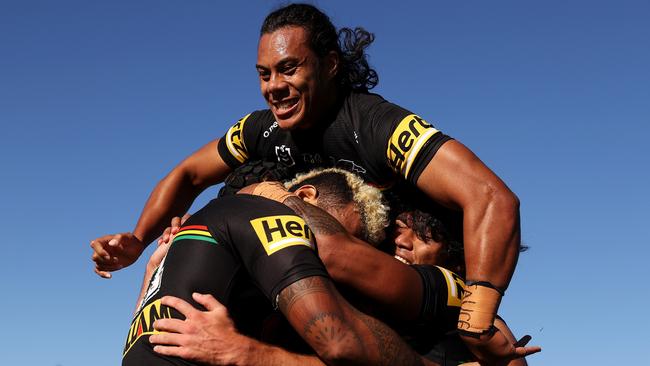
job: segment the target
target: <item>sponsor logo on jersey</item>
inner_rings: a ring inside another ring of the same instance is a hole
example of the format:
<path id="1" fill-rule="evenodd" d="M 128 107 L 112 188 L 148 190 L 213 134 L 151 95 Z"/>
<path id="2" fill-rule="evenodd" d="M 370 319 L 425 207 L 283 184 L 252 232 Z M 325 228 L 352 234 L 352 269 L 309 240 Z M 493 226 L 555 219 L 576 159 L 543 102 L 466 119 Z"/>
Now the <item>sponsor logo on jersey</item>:
<path id="1" fill-rule="evenodd" d="M 277 128 L 279 127 L 279 125 L 277 121 L 274 121 L 274 122 L 268 129 L 264 131 L 263 136 L 264 138 L 268 138 L 273 131 Z"/>
<path id="2" fill-rule="evenodd" d="M 269 256 L 278 251 L 291 246 L 302 245 L 314 249 L 313 240 L 313 235 L 303 219 L 297 216 L 291 215 L 278 215 L 259 218 L 250 221 L 251 224 L 266 252 Z"/>
<path id="3" fill-rule="evenodd" d="M 275 146 L 275 151 L 278 161 L 284 164 L 289 167 L 295 165 L 295 161 L 291 155 L 291 149 L 285 145 L 280 145 L 282 146 Z"/>
<path id="4" fill-rule="evenodd" d="M 447 287 L 448 296 L 447 299 L 447 305 L 449 306 L 460 307 L 465 284 L 461 277 L 455 273 L 448 270 L 442 267 L 436 266 L 442 273 L 444 275 Z"/>
<path id="5" fill-rule="evenodd" d="M 227 131 L 226 138 L 226 144 L 229 151 L 235 159 L 236 159 L 241 163 L 245 162 L 248 158 L 248 152 L 244 141 L 243 132 L 244 125 L 250 114 L 248 114 L 240 120 Z"/>
<path id="6" fill-rule="evenodd" d="M 439 132 L 433 126 L 414 114 L 405 117 L 397 126 L 393 132 L 388 142 L 387 154 L 388 162 L 392 169 L 397 173 L 407 178 L 414 161 L 421 149 L 432 136 Z"/>
<path id="7" fill-rule="evenodd" d="M 161 304 L 160 299 L 158 299 L 145 307 L 136 315 L 131 324 L 127 337 L 123 353 L 123 357 L 127 353 L 140 337 L 148 335 L 163 333 L 155 330 L 154 331 L 153 324 L 156 320 L 166 318 L 172 318 L 170 308 Z"/>

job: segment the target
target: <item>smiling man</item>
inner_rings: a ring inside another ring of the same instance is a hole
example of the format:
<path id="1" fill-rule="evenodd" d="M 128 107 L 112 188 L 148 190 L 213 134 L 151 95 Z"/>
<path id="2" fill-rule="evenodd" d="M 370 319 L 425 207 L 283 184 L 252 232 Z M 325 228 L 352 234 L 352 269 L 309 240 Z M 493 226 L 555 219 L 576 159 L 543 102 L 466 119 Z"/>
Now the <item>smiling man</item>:
<path id="1" fill-rule="evenodd" d="M 375 39 L 373 35 L 361 28 L 337 30 L 326 15 L 312 5 L 292 4 L 268 14 L 261 28 L 256 65 L 262 94 L 270 109 L 253 112 L 239 119 L 222 137 L 204 146 L 173 169 L 154 189 L 133 232 L 101 237 L 91 242 L 96 273 L 103 277 L 134 262 L 146 246 L 160 234 L 173 216 L 181 216 L 203 189 L 220 182 L 234 169 L 252 159 L 277 161 L 297 171 L 305 171 L 315 166 L 336 166 L 355 172 L 374 185 L 386 188 L 402 183 L 423 193 L 436 203 L 462 212 L 467 278 L 473 291 L 466 291 L 461 314 L 483 314 L 459 325 L 465 333 L 484 341 L 491 339 L 494 318 L 502 296 L 510 281 L 517 261 L 520 238 L 518 199 L 499 178 L 466 147 L 442 133 L 418 115 L 369 92 L 378 82 L 377 73 L 369 67 L 364 49 Z"/>

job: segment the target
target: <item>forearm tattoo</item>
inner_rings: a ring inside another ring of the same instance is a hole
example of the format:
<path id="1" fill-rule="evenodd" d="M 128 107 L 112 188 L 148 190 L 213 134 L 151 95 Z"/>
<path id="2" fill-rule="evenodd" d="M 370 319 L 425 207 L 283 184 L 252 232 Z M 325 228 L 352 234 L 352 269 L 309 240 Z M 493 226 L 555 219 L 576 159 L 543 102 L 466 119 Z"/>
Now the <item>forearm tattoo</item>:
<path id="1" fill-rule="evenodd" d="M 317 276 L 311 276 L 313 277 L 308 277 L 295 282 L 281 291 L 278 297 L 278 308 L 287 316 L 289 315 L 294 304 L 303 297 L 314 293 L 323 292 L 328 292 L 327 286 L 323 277 Z"/>
<path id="2" fill-rule="evenodd" d="M 379 345 L 379 349 L 381 361 L 380 365 L 415 365 L 420 366 L 424 365 L 421 357 L 403 342 L 399 336 L 387 326 L 373 318 L 369 317 L 364 314 L 359 313 L 359 317 L 371 332 L 374 338 L 375 342 Z"/>
<path id="3" fill-rule="evenodd" d="M 315 234 L 328 235 L 345 232 L 344 227 L 333 217 L 325 211 L 315 206 L 308 203 L 297 197 L 289 197 L 284 203 L 292 209 L 299 215 L 305 219 L 309 227 Z"/>
<path id="4" fill-rule="evenodd" d="M 330 355 L 326 354 L 330 346 L 336 345 L 335 349 L 350 350 L 357 358 L 367 360 L 380 359 L 379 365 L 423 365 L 421 358 L 402 341 L 397 334 L 385 325 L 351 307 L 351 314 L 353 318 L 347 319 L 342 312 L 323 311 L 314 313 L 305 321 L 301 334 L 304 340 L 318 351 L 320 356 L 326 358 Z M 285 316 L 290 317 L 291 311 L 296 302 L 305 296 L 320 292 L 332 295 L 335 290 L 326 278 L 315 276 L 300 280 L 285 288 L 280 294 L 278 300 L 278 306 Z M 354 324 L 358 324 L 355 328 Z"/>

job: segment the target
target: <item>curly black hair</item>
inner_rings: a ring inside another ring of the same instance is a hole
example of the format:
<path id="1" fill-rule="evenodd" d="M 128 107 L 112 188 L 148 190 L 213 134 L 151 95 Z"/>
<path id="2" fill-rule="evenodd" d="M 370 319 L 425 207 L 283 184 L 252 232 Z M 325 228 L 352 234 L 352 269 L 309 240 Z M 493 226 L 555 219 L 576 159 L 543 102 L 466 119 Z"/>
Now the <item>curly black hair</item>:
<path id="1" fill-rule="evenodd" d="M 320 58 L 334 51 L 338 54 L 341 62 L 337 77 L 340 86 L 344 89 L 359 91 L 367 91 L 375 87 L 378 83 L 378 74 L 374 69 L 370 68 L 365 50 L 374 40 L 374 35 L 360 27 L 352 28 L 341 28 L 338 32 L 327 15 L 311 4 L 291 4 L 272 12 L 265 18 L 260 31 L 260 36 L 271 33 L 281 28 L 289 26 L 296 26 L 304 28 L 309 33 L 309 42 L 311 50 Z"/>

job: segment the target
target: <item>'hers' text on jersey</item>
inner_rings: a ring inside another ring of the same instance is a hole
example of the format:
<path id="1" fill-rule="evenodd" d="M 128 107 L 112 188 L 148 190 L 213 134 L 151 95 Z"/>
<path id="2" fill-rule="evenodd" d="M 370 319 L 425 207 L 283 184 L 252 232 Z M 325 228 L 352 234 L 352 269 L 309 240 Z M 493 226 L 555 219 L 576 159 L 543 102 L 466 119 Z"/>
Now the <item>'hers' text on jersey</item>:
<path id="1" fill-rule="evenodd" d="M 401 120 L 393 132 L 388 142 L 387 153 L 388 164 L 395 172 L 406 178 L 407 178 L 413 164 L 421 149 L 432 136 L 439 132 L 438 130 L 417 115 L 411 114 Z"/>
<path id="2" fill-rule="evenodd" d="M 255 219 L 250 222 L 260 242 L 269 256 L 278 251 L 292 246 L 301 245 L 314 249 L 313 238 L 313 234 L 302 218 L 291 215 L 280 215 L 276 216 L 268 216 Z"/>

